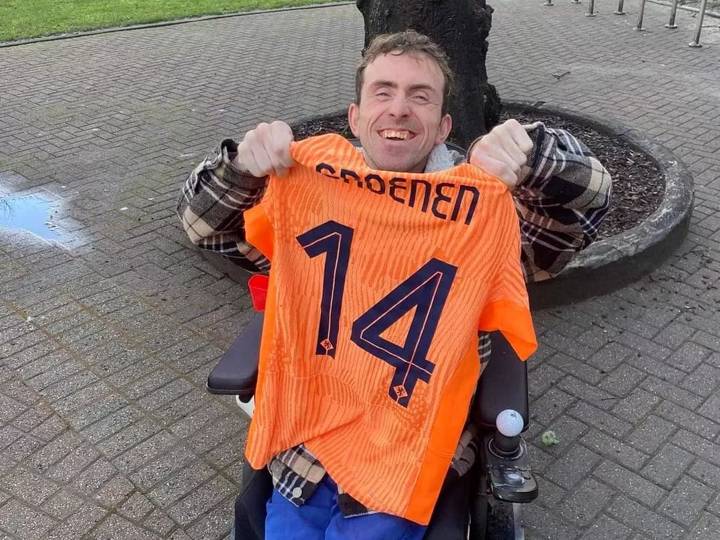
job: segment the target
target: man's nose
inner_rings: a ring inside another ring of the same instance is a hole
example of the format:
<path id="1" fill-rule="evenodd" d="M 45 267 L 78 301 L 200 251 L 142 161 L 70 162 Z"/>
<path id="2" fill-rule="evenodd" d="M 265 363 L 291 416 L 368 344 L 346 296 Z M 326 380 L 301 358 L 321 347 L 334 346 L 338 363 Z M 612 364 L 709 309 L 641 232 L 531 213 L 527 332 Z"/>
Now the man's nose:
<path id="1" fill-rule="evenodd" d="M 408 102 L 405 96 L 399 94 L 395 96 L 390 104 L 389 110 L 390 114 L 396 117 L 403 117 L 409 115 L 409 109 Z"/>

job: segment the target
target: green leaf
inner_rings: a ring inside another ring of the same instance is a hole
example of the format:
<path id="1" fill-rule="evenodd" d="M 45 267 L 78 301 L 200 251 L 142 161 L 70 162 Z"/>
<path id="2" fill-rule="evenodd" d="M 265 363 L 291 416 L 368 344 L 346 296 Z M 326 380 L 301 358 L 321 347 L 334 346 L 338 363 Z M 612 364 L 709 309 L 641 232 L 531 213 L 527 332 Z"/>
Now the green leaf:
<path id="1" fill-rule="evenodd" d="M 541 442 L 546 446 L 553 446 L 559 444 L 560 440 L 554 431 L 550 430 L 544 432 L 541 436 Z"/>

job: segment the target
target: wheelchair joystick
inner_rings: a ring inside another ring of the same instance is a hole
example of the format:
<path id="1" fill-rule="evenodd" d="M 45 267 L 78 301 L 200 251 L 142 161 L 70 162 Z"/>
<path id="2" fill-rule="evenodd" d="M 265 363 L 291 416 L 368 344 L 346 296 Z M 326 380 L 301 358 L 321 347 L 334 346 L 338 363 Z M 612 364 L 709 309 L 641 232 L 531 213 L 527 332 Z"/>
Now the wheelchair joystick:
<path id="1" fill-rule="evenodd" d="M 523 431 L 524 423 L 522 416 L 516 411 L 512 409 L 505 409 L 498 414 L 496 421 L 497 433 L 495 433 L 491 443 L 491 450 L 498 456 L 509 459 L 513 459 L 519 456 L 522 451 L 520 433 Z"/>
<path id="2" fill-rule="evenodd" d="M 524 425 L 524 420 L 520 413 L 512 409 L 505 409 L 496 416 L 496 432 L 486 434 L 483 459 L 486 468 L 489 487 L 494 497 L 502 501 L 516 503 L 526 503 L 537 497 L 538 489 L 530 467 L 526 444 L 521 435 Z"/>

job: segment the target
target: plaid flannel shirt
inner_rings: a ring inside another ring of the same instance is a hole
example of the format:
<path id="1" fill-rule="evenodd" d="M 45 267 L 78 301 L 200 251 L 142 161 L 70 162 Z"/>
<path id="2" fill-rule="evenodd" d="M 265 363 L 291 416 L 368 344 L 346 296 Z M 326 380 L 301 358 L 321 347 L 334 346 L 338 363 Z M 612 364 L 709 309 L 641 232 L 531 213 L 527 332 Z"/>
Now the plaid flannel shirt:
<path id="1" fill-rule="evenodd" d="M 600 224 L 609 207 L 611 188 L 611 176 L 589 149 L 566 130 L 546 128 L 541 122 L 526 127 L 535 146 L 529 162 L 530 173 L 514 190 L 513 195 L 520 222 L 523 270 L 527 281 L 539 281 L 551 278 L 562 270 L 577 252 L 589 245 L 595 238 Z M 200 248 L 220 253 L 247 270 L 267 272 L 271 262 L 245 241 L 243 212 L 258 203 L 264 194 L 267 178 L 256 178 L 237 168 L 233 162 L 238 143 L 226 138 L 217 150 L 196 167 L 185 182 L 177 207 L 177 213 L 190 240 Z M 275 489 L 295 505 L 300 505 L 309 499 L 326 473 L 320 462 L 302 445 L 282 451 L 268 465 Z M 460 476 L 474 464 L 476 454 L 475 429 L 469 422 L 461 437 L 450 468 Z M 432 172 L 449 168 L 465 160 L 465 156 L 439 145 L 431 154 L 425 171 Z M 339 488 L 338 505 L 345 516 L 368 514 L 373 512 L 345 493 Z M 478 355 L 484 365 L 491 352 L 488 334 L 480 334 Z"/>

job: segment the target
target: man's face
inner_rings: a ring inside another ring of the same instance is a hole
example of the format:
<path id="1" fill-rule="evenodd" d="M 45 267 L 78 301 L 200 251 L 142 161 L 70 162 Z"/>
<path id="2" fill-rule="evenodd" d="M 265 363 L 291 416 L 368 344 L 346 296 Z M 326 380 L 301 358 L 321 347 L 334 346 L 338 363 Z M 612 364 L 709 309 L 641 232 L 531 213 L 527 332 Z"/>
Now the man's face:
<path id="1" fill-rule="evenodd" d="M 445 141 L 450 131 L 452 123 L 450 116 L 442 113 L 444 79 L 441 69 L 431 57 L 423 54 L 387 54 L 378 57 L 365 68 L 360 104 L 351 103 L 348 113 L 349 123 L 352 131 L 362 144 L 368 165 L 375 169 L 402 172 L 423 172 L 432 147 Z"/>

